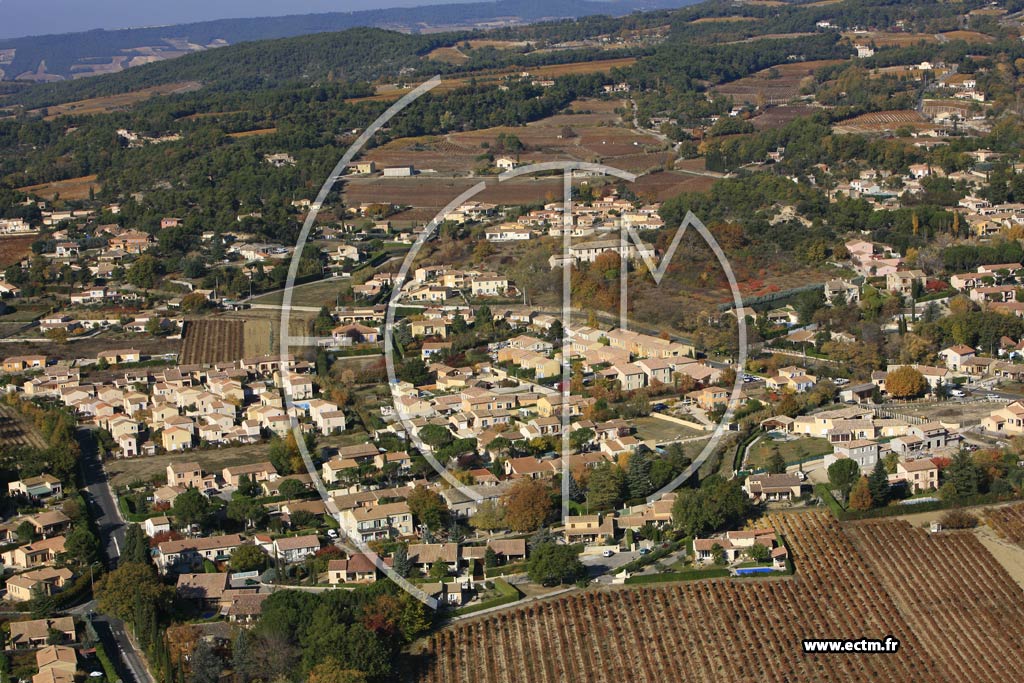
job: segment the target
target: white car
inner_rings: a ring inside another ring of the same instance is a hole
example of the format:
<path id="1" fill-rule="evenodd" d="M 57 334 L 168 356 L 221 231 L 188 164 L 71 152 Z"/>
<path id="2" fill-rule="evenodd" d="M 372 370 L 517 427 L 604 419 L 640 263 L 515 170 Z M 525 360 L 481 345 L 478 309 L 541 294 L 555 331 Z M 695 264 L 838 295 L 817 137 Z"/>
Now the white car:
<path id="1" fill-rule="evenodd" d="M 953 389 L 949 392 L 952 397 L 962 398 L 966 396 L 966 394 L 963 390 L 957 389 Z"/>
<path id="2" fill-rule="evenodd" d="M 606 550 L 602 552 L 602 556 L 606 558 L 610 558 L 611 557 L 615 554 L 614 551 L 610 550 Z"/>

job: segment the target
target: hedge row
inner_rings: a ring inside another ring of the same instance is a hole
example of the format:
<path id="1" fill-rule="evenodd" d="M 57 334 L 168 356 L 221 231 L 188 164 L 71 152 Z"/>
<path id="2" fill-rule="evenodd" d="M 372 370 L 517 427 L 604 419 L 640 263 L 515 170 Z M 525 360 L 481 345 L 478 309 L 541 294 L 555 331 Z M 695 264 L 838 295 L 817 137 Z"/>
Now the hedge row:
<path id="1" fill-rule="evenodd" d="M 721 578 L 730 576 L 730 571 L 725 568 L 714 568 L 703 570 L 690 570 L 678 572 L 669 572 L 658 574 L 632 576 L 625 580 L 625 584 L 640 584 L 683 581 L 706 579 L 711 578 Z"/>
<path id="2" fill-rule="evenodd" d="M 459 608 L 455 613 L 457 615 L 465 615 L 496 607 L 507 605 L 518 601 L 523 596 L 518 589 L 502 579 L 497 579 L 493 582 L 495 588 L 501 595 L 474 605 Z"/>
<path id="3" fill-rule="evenodd" d="M 982 494 L 946 500 L 930 501 L 916 504 L 902 505 L 897 504 L 860 511 L 845 509 L 837 502 L 826 484 L 819 484 L 815 486 L 815 491 L 822 499 L 836 518 L 841 521 L 850 521 L 880 518 L 957 508 L 996 504 L 1020 499 L 1021 495 L 1013 494 Z"/>

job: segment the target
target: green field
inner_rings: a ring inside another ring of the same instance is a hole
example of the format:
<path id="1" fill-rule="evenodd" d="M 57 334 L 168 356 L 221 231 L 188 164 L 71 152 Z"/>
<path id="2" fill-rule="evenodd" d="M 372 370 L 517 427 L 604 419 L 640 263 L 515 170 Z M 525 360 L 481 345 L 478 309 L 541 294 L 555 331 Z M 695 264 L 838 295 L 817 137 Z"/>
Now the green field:
<path id="1" fill-rule="evenodd" d="M 333 278 L 295 286 L 293 290 L 291 305 L 296 306 L 303 306 L 314 307 L 327 306 L 332 309 L 337 301 L 338 294 L 344 289 L 349 287 L 351 283 L 348 278 Z M 250 303 L 269 305 L 282 305 L 284 290 L 278 290 L 260 296 L 254 297 Z"/>
<path id="2" fill-rule="evenodd" d="M 750 449 L 747 464 L 748 469 L 754 469 L 766 466 L 772 453 L 772 445 L 776 446 L 788 465 L 804 459 L 820 456 L 832 452 L 832 447 L 827 439 L 817 438 L 802 438 L 783 441 L 774 439 L 769 435 L 765 435 Z"/>

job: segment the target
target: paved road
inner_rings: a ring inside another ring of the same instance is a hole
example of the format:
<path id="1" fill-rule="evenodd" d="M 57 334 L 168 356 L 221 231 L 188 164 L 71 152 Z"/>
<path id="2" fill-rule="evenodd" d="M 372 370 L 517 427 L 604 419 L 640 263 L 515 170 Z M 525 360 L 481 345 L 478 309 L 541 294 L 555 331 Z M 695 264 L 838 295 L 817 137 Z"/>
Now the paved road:
<path id="1" fill-rule="evenodd" d="M 96 449 L 83 444 L 80 460 L 83 488 L 82 493 L 99 530 L 102 544 L 108 567 L 115 568 L 124 542 L 126 527 Z M 124 683 L 154 683 L 142 655 L 136 648 L 129 637 L 123 622 L 109 615 L 97 614 L 93 620 L 97 633 L 114 662 Z M 95 609 L 95 602 L 90 602 L 75 609 L 85 614 Z"/>
<path id="2" fill-rule="evenodd" d="M 115 568 L 124 541 L 126 528 L 115 498 L 109 485 L 107 477 L 95 448 L 83 447 L 80 460 L 84 488 L 83 493 L 91 514 L 99 529 L 108 567 Z"/>

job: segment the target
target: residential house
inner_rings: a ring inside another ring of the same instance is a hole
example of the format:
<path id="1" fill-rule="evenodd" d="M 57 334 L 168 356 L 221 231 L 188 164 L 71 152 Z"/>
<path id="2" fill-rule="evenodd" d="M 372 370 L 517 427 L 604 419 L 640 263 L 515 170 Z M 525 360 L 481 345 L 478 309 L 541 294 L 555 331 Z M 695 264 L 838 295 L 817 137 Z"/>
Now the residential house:
<path id="1" fill-rule="evenodd" d="M 278 478 L 278 473 L 272 462 L 266 461 L 264 462 L 223 468 L 222 477 L 227 486 L 237 487 L 241 484 L 241 477 L 246 476 L 253 482 L 262 482 Z"/>
<path id="2" fill-rule="evenodd" d="M 25 569 L 54 562 L 65 549 L 65 536 L 56 536 L 24 545 L 2 553 L 3 564 L 10 567 Z"/>
<path id="3" fill-rule="evenodd" d="M 743 489 L 750 499 L 755 502 L 764 502 L 787 501 L 800 497 L 801 484 L 796 475 L 788 474 L 756 474 L 747 477 L 743 485 Z"/>
<path id="4" fill-rule="evenodd" d="M 150 517 L 145 520 L 143 524 L 143 529 L 147 537 L 152 538 L 159 534 L 171 531 L 171 525 L 170 520 L 167 516 L 162 515 L 154 517 Z"/>
<path id="5" fill-rule="evenodd" d="M 243 543 L 242 537 L 235 534 L 167 541 L 158 544 L 155 559 L 158 569 L 164 574 L 198 569 L 202 566 L 204 561 L 208 560 L 213 562 L 226 561 L 234 550 Z"/>
<path id="6" fill-rule="evenodd" d="M 64 642 L 76 642 L 77 638 L 73 616 L 65 616 L 61 617 L 53 617 L 24 621 L 8 621 L 9 632 L 8 645 L 13 649 L 26 649 L 44 646 L 52 633 L 59 633 Z"/>
<path id="7" fill-rule="evenodd" d="M 889 476 L 890 483 L 906 482 L 912 493 L 918 493 L 931 490 L 937 490 L 939 483 L 939 468 L 929 457 L 909 460 L 901 460 L 897 462 L 896 473 Z"/>
<path id="8" fill-rule="evenodd" d="M 308 557 L 315 555 L 320 548 L 320 541 L 316 534 L 278 538 L 273 541 L 273 553 L 276 560 L 288 564 L 302 562 Z"/>
<path id="9" fill-rule="evenodd" d="M 373 540 L 390 538 L 394 536 L 410 536 L 414 531 L 411 512 L 406 502 L 395 502 L 348 510 L 342 510 L 340 522 L 343 530 L 348 536 L 354 537 L 358 536 L 363 542 Z"/>
<path id="10" fill-rule="evenodd" d="M 73 577 L 71 570 L 65 567 L 59 568 L 45 567 L 24 572 L 8 578 L 6 582 L 6 599 L 18 602 L 27 602 L 33 599 L 38 592 L 46 595 L 53 595 L 61 590 L 70 582 Z"/>
<path id="11" fill-rule="evenodd" d="M 362 553 L 354 553 L 346 559 L 329 560 L 327 569 L 329 585 L 338 585 L 344 583 L 371 583 L 377 580 L 379 573 L 378 568 L 369 555 Z M 384 564 L 390 566 L 393 558 L 382 558 Z"/>
<path id="12" fill-rule="evenodd" d="M 890 273 L 886 275 L 886 287 L 887 291 L 905 296 L 911 295 L 914 291 L 915 285 L 923 289 L 926 284 L 927 277 L 923 270 L 903 270 Z"/>
<path id="13" fill-rule="evenodd" d="M 8 491 L 10 495 L 22 495 L 32 499 L 39 500 L 50 498 L 58 498 L 62 496 L 63 490 L 61 481 L 49 474 L 44 473 L 38 476 L 14 481 L 8 483 Z"/>
<path id="14" fill-rule="evenodd" d="M 615 519 L 613 515 L 596 515 L 587 515 L 569 516 L 565 518 L 564 531 L 564 536 L 566 543 L 582 543 L 590 545 L 607 543 L 614 539 L 615 529 Z"/>

